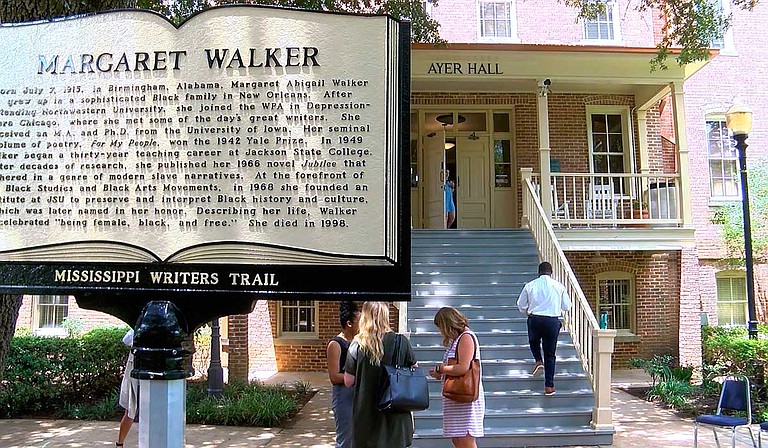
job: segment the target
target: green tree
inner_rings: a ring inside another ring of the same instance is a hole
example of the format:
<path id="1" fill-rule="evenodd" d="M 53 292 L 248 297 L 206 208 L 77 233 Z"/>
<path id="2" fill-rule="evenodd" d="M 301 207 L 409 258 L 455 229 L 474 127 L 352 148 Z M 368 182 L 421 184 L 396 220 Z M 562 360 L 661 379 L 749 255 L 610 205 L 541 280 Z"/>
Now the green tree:
<path id="1" fill-rule="evenodd" d="M 768 160 L 762 160 L 754 164 L 750 164 L 748 174 L 748 185 L 749 191 L 751 227 L 753 250 L 753 258 L 756 263 L 763 263 L 768 262 L 768 221 L 762 218 L 768 215 Z M 744 234 L 742 201 L 736 201 L 720 207 L 715 213 L 712 220 L 721 227 L 723 239 L 727 253 L 727 261 L 733 266 L 744 266 Z"/>

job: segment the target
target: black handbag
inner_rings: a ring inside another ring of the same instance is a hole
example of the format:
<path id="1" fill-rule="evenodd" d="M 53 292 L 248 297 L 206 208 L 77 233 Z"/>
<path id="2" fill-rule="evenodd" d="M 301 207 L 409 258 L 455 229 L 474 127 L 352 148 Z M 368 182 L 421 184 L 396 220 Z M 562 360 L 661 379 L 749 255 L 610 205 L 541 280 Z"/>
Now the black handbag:
<path id="1" fill-rule="evenodd" d="M 393 361 L 394 365 L 383 365 L 380 378 L 378 408 L 381 412 L 406 412 L 424 410 L 429 407 L 429 394 L 426 373 L 421 368 L 403 366 L 405 356 L 401 351 L 401 341 L 404 336 L 397 334 Z"/>

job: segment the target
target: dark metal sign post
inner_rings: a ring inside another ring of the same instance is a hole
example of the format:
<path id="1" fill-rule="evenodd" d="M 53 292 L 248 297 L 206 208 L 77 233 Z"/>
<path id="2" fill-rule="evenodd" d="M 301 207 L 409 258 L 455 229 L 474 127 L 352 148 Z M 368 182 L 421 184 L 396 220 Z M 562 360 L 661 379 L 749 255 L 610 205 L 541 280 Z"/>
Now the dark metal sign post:
<path id="1" fill-rule="evenodd" d="M 166 18 L 146 11 L 122 10 L 45 22 L 0 26 L 0 118 L 0 293 L 73 295 L 80 307 L 109 313 L 134 326 L 135 370 L 127 373 L 140 380 L 140 448 L 180 448 L 184 445 L 185 379 L 191 374 L 192 336 L 196 328 L 221 316 L 251 313 L 256 300 L 410 300 L 410 25 L 387 16 L 342 14 L 253 6 L 212 7 L 175 28 Z M 221 394 L 219 353 L 211 362 L 211 394 Z M 218 349 L 218 326 L 214 324 L 212 341 Z"/>

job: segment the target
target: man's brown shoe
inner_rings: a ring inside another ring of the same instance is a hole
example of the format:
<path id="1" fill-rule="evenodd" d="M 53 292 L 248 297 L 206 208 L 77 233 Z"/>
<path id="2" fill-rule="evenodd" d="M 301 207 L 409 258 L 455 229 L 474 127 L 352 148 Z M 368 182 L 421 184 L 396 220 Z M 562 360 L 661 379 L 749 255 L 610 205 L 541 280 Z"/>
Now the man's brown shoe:
<path id="1" fill-rule="evenodd" d="M 548 396 L 554 395 L 556 392 L 556 391 L 554 387 L 545 387 L 545 395 Z"/>
<path id="2" fill-rule="evenodd" d="M 539 376 L 544 373 L 544 367 L 542 363 L 537 361 L 532 371 L 532 375 L 535 377 Z"/>

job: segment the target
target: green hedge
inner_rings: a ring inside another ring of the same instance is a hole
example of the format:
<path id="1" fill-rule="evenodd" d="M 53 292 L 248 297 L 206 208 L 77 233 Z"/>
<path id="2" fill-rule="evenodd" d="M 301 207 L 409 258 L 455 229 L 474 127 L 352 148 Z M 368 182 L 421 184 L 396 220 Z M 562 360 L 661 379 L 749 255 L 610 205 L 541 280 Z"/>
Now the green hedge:
<path id="1" fill-rule="evenodd" d="M 702 343 L 704 362 L 708 376 L 714 376 L 735 373 L 747 375 L 751 380 L 755 380 L 758 366 L 768 366 L 768 340 L 761 338 L 752 340 L 748 338 L 747 328 L 741 327 L 721 327 L 705 326 L 702 330 Z M 759 334 L 765 337 L 768 333 L 768 326 L 759 325 Z"/>
<path id="2" fill-rule="evenodd" d="M 121 341 L 127 328 L 97 328 L 79 337 L 58 338 L 52 337 L 28 336 L 13 337 L 0 390 L 0 417 L 9 418 L 57 411 L 66 404 L 95 402 L 114 395 L 120 384 L 128 349 Z"/>

